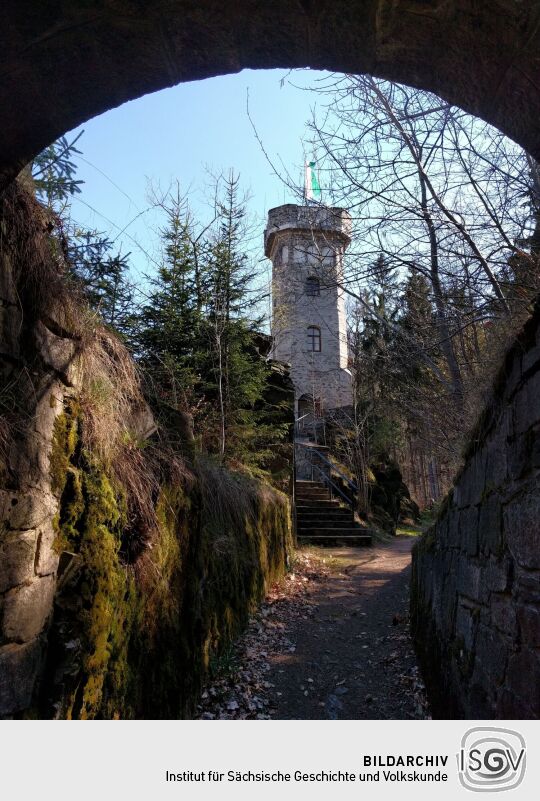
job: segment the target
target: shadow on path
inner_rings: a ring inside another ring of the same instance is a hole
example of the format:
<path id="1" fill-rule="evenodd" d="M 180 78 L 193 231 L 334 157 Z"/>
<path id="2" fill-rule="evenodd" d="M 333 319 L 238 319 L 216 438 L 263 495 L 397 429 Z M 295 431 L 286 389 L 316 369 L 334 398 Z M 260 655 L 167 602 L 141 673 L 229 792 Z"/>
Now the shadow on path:
<path id="1" fill-rule="evenodd" d="M 196 717 L 204 719 L 397 719 L 426 718 L 423 689 L 409 635 L 408 608 L 411 538 L 401 536 L 374 548 L 302 548 L 297 551 L 294 571 L 274 586 L 242 635 L 219 657 L 201 697 Z"/>
<path id="2" fill-rule="evenodd" d="M 308 618 L 294 620 L 287 633 L 292 645 L 288 652 L 274 654 L 269 658 L 270 669 L 265 678 L 274 685 L 272 693 L 272 717 L 278 719 L 406 719 L 424 717 L 416 663 L 408 631 L 408 602 L 412 537 L 397 537 L 391 542 L 369 550 L 357 548 L 316 549 L 317 555 L 330 569 L 320 580 L 310 582 L 306 595 Z"/>

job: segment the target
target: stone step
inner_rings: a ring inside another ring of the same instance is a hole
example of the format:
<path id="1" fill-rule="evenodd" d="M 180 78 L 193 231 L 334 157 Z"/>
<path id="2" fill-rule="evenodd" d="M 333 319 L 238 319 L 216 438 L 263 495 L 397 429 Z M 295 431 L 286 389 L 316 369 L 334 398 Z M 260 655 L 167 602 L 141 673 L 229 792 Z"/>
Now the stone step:
<path id="1" fill-rule="evenodd" d="M 345 529 L 341 530 L 337 529 L 320 529 L 315 532 L 307 531 L 298 532 L 297 538 L 303 542 L 312 542 L 321 545 L 336 545 L 341 544 L 349 546 L 357 545 L 362 546 L 370 546 L 372 543 L 372 537 L 371 533 L 363 533 L 364 529 Z"/>
<path id="2" fill-rule="evenodd" d="M 326 525 L 318 526 L 313 526 L 311 525 L 298 527 L 300 532 L 304 533 L 308 532 L 314 534 L 324 535 L 325 531 L 328 530 L 335 532 L 342 536 L 346 536 L 347 533 L 360 534 L 364 533 L 368 530 L 358 525 L 350 523 L 349 525 L 344 525 L 340 527 L 332 527 L 327 529 Z"/>
<path id="3" fill-rule="evenodd" d="M 297 527 L 299 531 L 308 528 L 308 529 L 327 528 L 347 528 L 353 526 L 354 522 L 350 516 L 346 518 L 332 519 L 325 518 L 311 518 L 297 517 Z"/>
<path id="4" fill-rule="evenodd" d="M 340 506 L 339 502 L 335 500 L 316 500 L 308 502 L 304 500 L 296 504 L 297 511 L 306 509 L 316 511 L 320 509 L 341 509 L 345 507 Z"/>
<path id="5" fill-rule="evenodd" d="M 337 520 L 343 518 L 352 518 L 353 515 L 350 509 L 343 506 L 335 506 L 328 509 L 322 508 L 319 506 L 311 506 L 308 504 L 296 504 L 296 513 L 304 515 L 307 517 L 323 517 L 329 520 Z"/>
<path id="6" fill-rule="evenodd" d="M 348 509 L 344 506 L 332 506 L 328 508 L 317 506 L 311 506 L 308 504 L 296 504 L 296 510 L 297 514 L 305 515 L 308 517 L 324 517 L 332 520 L 336 520 L 342 518 L 352 518 L 353 515 L 350 508 Z"/>
<path id="7" fill-rule="evenodd" d="M 331 497 L 329 493 L 306 494 L 302 493 L 302 494 L 296 496 L 297 502 L 301 502 L 305 501 L 306 502 L 320 500 L 331 500 Z"/>
<path id="8" fill-rule="evenodd" d="M 325 488 L 324 482 L 320 481 L 296 480 L 296 488 L 304 488 L 302 487 L 311 488 Z"/>

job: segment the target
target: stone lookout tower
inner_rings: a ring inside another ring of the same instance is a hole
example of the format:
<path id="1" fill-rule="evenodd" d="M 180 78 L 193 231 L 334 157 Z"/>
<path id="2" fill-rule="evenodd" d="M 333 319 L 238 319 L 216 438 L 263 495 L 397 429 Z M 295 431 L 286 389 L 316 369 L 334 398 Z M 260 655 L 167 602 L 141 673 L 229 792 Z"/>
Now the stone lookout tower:
<path id="1" fill-rule="evenodd" d="M 273 358 L 290 364 L 292 380 L 295 388 L 295 401 L 297 417 L 305 413 L 320 413 L 352 405 L 352 378 L 348 366 L 348 356 L 344 294 L 338 285 L 343 272 L 343 255 L 350 242 L 351 217 L 345 209 L 317 207 L 288 204 L 270 210 L 265 235 L 265 254 L 272 260 L 272 316 Z"/>

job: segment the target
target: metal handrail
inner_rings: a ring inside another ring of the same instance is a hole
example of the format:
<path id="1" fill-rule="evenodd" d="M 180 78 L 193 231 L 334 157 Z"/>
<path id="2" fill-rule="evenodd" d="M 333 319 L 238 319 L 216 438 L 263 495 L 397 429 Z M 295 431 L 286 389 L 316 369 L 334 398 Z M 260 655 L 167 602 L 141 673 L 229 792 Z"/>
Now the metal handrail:
<path id="1" fill-rule="evenodd" d="M 323 470 L 317 465 L 312 464 L 312 468 L 314 468 L 319 471 L 323 478 L 323 481 L 331 486 L 346 502 L 351 508 L 354 515 L 354 500 L 348 497 L 343 493 Z"/>
<path id="2" fill-rule="evenodd" d="M 349 486 L 353 491 L 358 492 L 358 486 L 344 474 L 322 453 L 320 451 L 313 447 L 304 443 L 297 442 L 295 444 L 301 447 L 309 448 L 311 452 L 316 453 L 326 464 L 330 466 L 332 470 L 340 476 Z"/>

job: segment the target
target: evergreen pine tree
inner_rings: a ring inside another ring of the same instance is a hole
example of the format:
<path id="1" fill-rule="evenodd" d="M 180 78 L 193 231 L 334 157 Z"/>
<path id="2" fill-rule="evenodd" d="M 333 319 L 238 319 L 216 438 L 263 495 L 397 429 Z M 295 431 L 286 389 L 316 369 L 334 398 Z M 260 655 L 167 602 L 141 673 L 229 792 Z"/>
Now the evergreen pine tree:
<path id="1" fill-rule="evenodd" d="M 250 269 L 248 258 L 243 249 L 246 209 L 239 197 L 239 178 L 231 172 L 225 180 L 225 187 L 217 209 L 218 223 L 217 232 L 211 245 L 207 270 L 207 312 L 206 329 L 209 346 L 210 368 L 206 372 L 210 387 L 216 392 L 219 415 L 219 451 L 221 455 L 239 449 L 245 452 L 249 449 L 248 443 L 254 436 L 257 413 L 255 408 L 264 391 L 267 367 L 253 346 L 254 336 L 262 320 L 254 314 L 259 297 L 252 289 L 254 274 Z"/>
<path id="2" fill-rule="evenodd" d="M 114 243 L 107 237 L 97 231 L 75 230 L 67 245 L 67 254 L 72 276 L 83 292 L 91 308 L 98 312 L 104 323 L 112 328 L 127 340 L 131 340 L 135 316 L 134 309 L 134 289 L 128 278 L 130 253 L 124 254 L 118 252 L 114 253 Z"/>
<path id="3" fill-rule="evenodd" d="M 84 181 L 78 179 L 76 157 L 83 153 L 76 146 L 83 132 L 70 142 L 64 137 L 59 138 L 37 156 L 30 166 L 33 183 L 37 198 L 50 209 L 71 271 L 71 276 L 83 292 L 91 308 L 98 312 L 103 321 L 129 340 L 134 317 L 133 308 L 134 304 L 133 289 L 128 279 L 129 267 L 129 254 L 114 253 L 114 242 L 100 232 L 83 229 L 73 224 L 70 218 L 70 197 L 80 193 Z"/>
<path id="4" fill-rule="evenodd" d="M 198 379 L 201 323 L 200 312 L 200 300 L 197 289 L 196 272 L 200 267 L 200 255 L 195 250 L 204 246 L 194 244 L 189 216 L 178 193 L 174 196 L 170 196 L 164 208 L 167 222 L 160 232 L 162 244 L 162 262 L 157 275 L 152 281 L 149 301 L 142 309 L 139 319 L 138 344 L 142 360 L 161 399 L 177 408 L 186 406 L 187 395 Z"/>
<path id="5" fill-rule="evenodd" d="M 74 156 L 82 154 L 75 145 L 82 135 L 82 130 L 77 137 L 70 143 L 65 137 L 61 137 L 50 145 L 38 155 L 30 165 L 30 170 L 38 199 L 50 208 L 58 211 L 58 205 L 67 202 L 71 196 L 81 192 L 82 180 L 76 178 L 77 166 L 73 160 Z"/>

